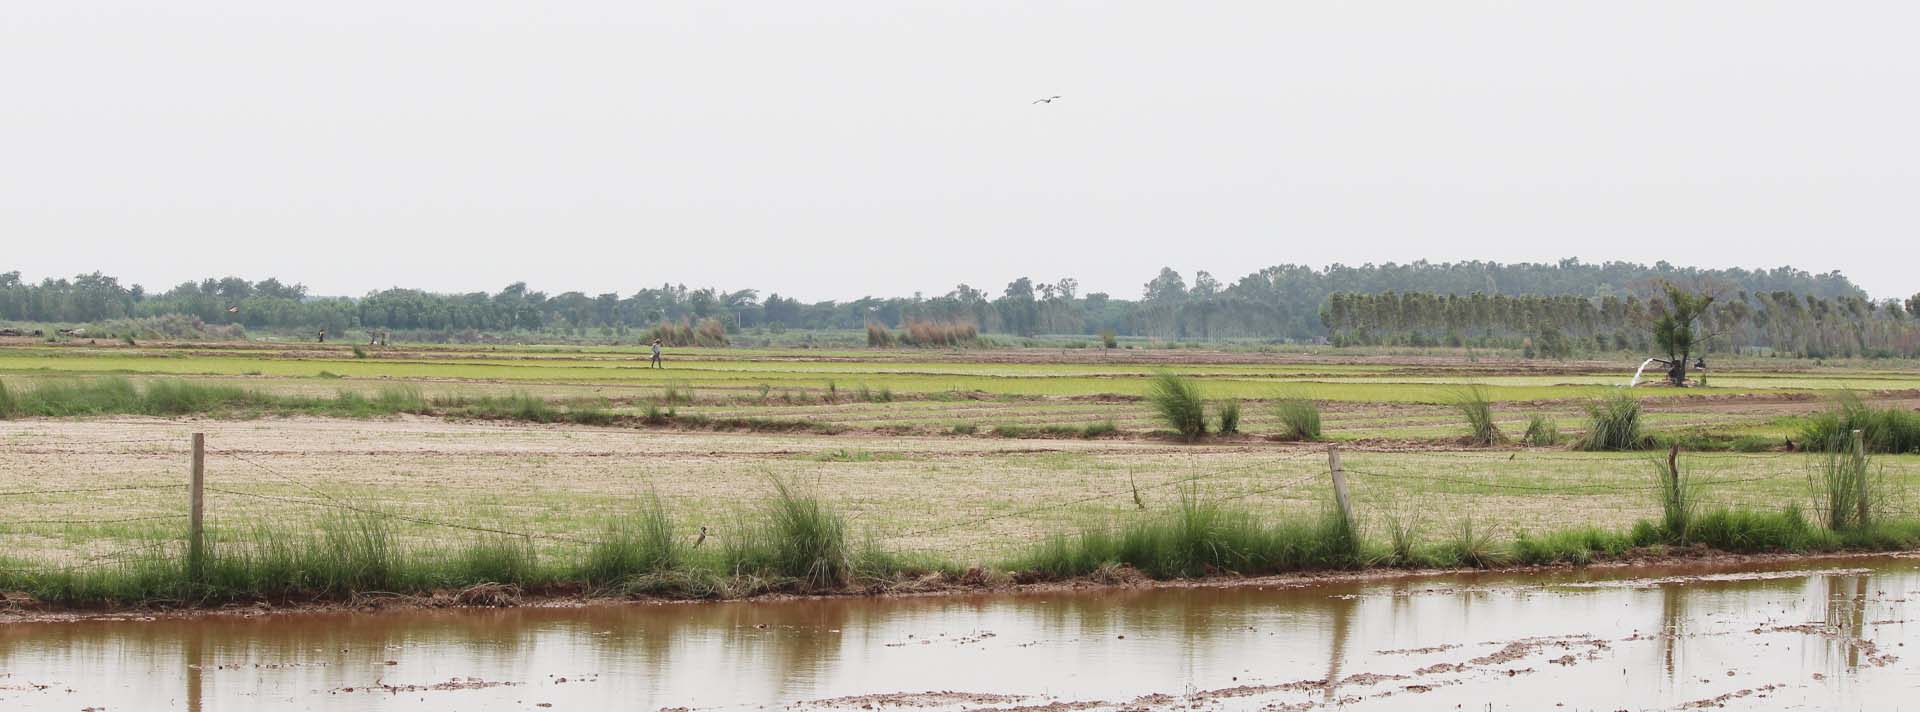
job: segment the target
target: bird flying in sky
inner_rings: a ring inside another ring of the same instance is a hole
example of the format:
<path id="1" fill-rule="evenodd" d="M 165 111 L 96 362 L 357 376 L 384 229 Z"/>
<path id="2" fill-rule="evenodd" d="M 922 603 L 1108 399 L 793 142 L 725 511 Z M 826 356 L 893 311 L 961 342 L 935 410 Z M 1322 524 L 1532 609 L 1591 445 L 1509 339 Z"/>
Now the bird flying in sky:
<path id="1" fill-rule="evenodd" d="M 1031 102 L 1035 104 L 1044 103 L 1050 103 L 1062 97 L 1058 95 L 1048 97 L 1039 99 Z"/>

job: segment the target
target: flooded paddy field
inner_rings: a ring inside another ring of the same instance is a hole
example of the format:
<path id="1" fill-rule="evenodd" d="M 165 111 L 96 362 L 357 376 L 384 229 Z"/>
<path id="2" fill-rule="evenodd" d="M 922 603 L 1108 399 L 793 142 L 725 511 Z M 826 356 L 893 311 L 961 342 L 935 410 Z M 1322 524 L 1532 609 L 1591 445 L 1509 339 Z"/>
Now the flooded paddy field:
<path id="1" fill-rule="evenodd" d="M 1567 569 L 1541 574 L 1477 574 L 1353 579 L 1326 583 L 1112 589 L 985 595 L 343 613 L 227 613 L 181 618 L 14 622 L 0 627 L 0 707 L 19 710 L 138 709 L 234 710 L 857 709 L 1569 709 L 1898 709 L 1920 682 L 1909 651 L 1920 639 L 1908 600 L 1920 591 L 1920 558 L 1853 557 L 1761 565 Z"/>

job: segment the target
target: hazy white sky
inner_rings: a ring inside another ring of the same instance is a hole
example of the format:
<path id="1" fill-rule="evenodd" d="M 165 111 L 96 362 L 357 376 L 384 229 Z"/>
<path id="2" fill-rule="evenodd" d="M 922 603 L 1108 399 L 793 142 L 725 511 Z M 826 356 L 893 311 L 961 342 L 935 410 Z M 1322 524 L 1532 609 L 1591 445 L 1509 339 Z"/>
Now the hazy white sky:
<path id="1" fill-rule="evenodd" d="M 1842 270 L 1878 297 L 1920 292 L 1920 42 L 1920 2 L 1250 2 L 1243 3 L 759 2 L 99 2 L 13 2 L 0 16 L 0 261 L 32 278 L 100 269 L 155 288 L 206 275 L 282 276 L 332 295 L 400 285 L 447 291 L 491 290 L 520 279 L 541 290 L 629 291 L 666 282 L 770 290 L 809 299 L 943 292 L 962 281 L 996 292 L 1015 276 L 1078 277 L 1086 290 L 1132 297 L 1162 264 L 1231 279 L 1271 263 L 1587 259 Z"/>

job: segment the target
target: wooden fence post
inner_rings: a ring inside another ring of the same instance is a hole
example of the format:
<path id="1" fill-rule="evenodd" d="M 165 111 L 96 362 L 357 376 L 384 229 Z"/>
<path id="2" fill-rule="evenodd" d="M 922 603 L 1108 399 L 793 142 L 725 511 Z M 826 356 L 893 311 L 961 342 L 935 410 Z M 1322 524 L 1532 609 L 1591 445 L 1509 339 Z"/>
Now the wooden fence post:
<path id="1" fill-rule="evenodd" d="M 1870 513 L 1868 476 L 1866 470 L 1866 454 L 1863 429 L 1853 429 L 1852 436 L 1854 473 L 1857 478 L 1857 525 L 1863 529 L 1868 526 Z"/>
<path id="2" fill-rule="evenodd" d="M 191 464 L 188 566 L 190 574 L 195 581 L 200 580 L 204 564 L 204 541 L 203 536 L 205 441 L 205 433 L 194 433 L 192 437 L 192 455 Z"/>
<path id="3" fill-rule="evenodd" d="M 1351 507 L 1338 444 L 1328 444 L 1329 468 L 1338 506 L 1349 525 L 1355 521 Z"/>

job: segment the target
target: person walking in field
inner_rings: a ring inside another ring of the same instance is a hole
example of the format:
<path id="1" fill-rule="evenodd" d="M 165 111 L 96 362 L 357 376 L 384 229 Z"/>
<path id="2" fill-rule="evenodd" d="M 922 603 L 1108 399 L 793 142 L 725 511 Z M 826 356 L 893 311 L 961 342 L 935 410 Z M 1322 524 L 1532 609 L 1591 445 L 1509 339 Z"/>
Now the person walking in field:
<path id="1" fill-rule="evenodd" d="M 656 338 L 652 341 L 651 350 L 650 368 L 663 368 L 662 359 L 662 347 L 660 339 Z"/>

